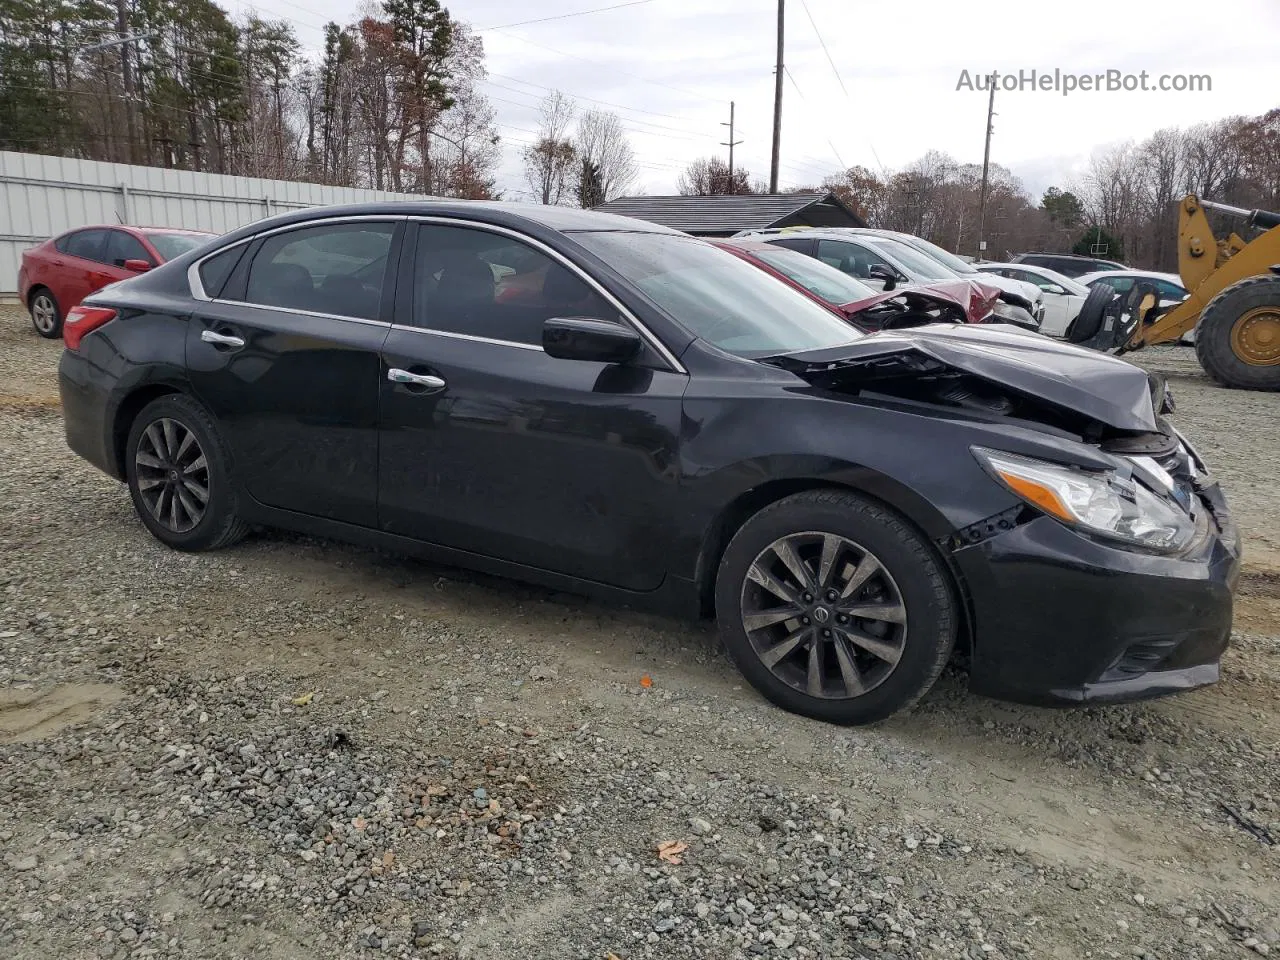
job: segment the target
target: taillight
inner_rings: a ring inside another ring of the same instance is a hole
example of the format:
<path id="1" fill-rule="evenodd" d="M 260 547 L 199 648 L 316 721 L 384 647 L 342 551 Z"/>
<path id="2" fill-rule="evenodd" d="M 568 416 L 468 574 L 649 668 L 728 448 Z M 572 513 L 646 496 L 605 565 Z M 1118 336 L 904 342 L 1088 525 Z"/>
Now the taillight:
<path id="1" fill-rule="evenodd" d="M 81 305 L 72 308 L 64 319 L 63 330 L 64 347 L 73 351 L 77 350 L 83 337 L 102 326 L 117 316 L 117 311 L 110 308 Z"/>

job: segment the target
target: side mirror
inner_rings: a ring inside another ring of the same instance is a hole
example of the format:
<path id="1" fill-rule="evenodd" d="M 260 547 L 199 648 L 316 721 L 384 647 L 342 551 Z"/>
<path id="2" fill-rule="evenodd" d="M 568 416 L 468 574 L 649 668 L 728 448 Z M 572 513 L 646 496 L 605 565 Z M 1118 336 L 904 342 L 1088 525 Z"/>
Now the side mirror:
<path id="1" fill-rule="evenodd" d="M 642 342 L 638 332 L 618 322 L 584 318 L 551 318 L 543 323 L 542 344 L 547 355 L 560 359 L 615 363 L 624 363 L 635 357 L 640 350 Z"/>
<path id="2" fill-rule="evenodd" d="M 874 264 L 869 267 L 869 275 L 872 279 L 881 280 L 884 284 L 883 291 L 890 291 L 896 288 L 897 278 L 895 272 L 888 266 L 884 264 Z"/>
<path id="3" fill-rule="evenodd" d="M 153 266 L 149 261 L 141 259 L 126 259 L 122 265 L 124 269 L 134 272 L 140 273 L 149 271 Z"/>
<path id="4" fill-rule="evenodd" d="M 1044 292 L 1051 295 L 1066 295 L 1067 291 L 1065 288 L 1057 284 L 1049 284 L 1043 288 Z"/>

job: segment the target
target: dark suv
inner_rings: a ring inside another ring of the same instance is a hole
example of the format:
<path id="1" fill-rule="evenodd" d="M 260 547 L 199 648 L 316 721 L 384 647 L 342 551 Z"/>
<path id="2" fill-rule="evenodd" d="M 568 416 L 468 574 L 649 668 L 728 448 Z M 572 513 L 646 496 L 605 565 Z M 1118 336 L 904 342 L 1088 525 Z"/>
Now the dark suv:
<path id="1" fill-rule="evenodd" d="M 1072 278 L 1093 272 L 1129 269 L 1123 264 L 1108 260 L 1067 254 L 1023 253 L 1013 258 L 1011 262 L 1020 263 L 1047 268 Z"/>
<path id="2" fill-rule="evenodd" d="M 1127 361 L 994 326 L 946 323 L 871 335 L 730 252 L 672 230 L 615 216 L 540 205 L 397 202 L 301 211 L 245 227 L 196 252 L 96 293 L 67 314 L 59 383 L 71 449 L 127 485 L 139 518 L 157 539 L 180 551 L 230 546 L 253 526 L 282 527 L 432 556 L 458 565 L 687 615 L 715 615 L 727 648 L 750 682 L 779 705 L 841 723 L 874 721 L 916 701 L 934 682 L 959 638 L 969 648 L 973 688 L 1007 697 L 1052 703 L 1151 696 L 1214 682 L 1229 633 L 1238 554 L 1222 494 L 1203 464 L 1168 421 L 1165 389 Z"/>

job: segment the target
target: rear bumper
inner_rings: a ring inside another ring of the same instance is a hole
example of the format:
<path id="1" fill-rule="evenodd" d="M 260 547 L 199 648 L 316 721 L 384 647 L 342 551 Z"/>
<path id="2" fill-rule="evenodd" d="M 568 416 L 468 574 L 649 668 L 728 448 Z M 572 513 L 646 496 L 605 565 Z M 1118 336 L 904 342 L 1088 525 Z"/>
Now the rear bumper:
<path id="1" fill-rule="evenodd" d="M 1216 523 L 1188 555 L 1163 558 L 1119 549 L 1081 536 L 1045 516 L 982 543 L 956 551 L 953 557 L 967 590 L 973 624 L 973 650 L 970 686 L 977 693 L 1020 702 L 1048 705 L 1125 701 L 1156 697 L 1210 684 L 1219 679 L 1219 662 L 1230 638 L 1233 596 L 1239 573 L 1238 537 L 1217 491 Z"/>
<path id="2" fill-rule="evenodd" d="M 59 365 L 59 389 L 62 405 L 65 435 L 68 445 L 73 452 L 116 479 L 124 479 L 113 447 L 111 427 L 111 412 L 114 408 L 108 387 L 87 357 L 64 349 Z"/>

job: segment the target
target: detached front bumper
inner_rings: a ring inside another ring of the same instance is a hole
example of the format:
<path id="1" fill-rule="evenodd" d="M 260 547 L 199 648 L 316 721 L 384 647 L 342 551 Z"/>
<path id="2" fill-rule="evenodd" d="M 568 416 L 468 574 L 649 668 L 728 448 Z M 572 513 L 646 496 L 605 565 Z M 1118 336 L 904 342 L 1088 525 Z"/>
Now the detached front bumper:
<path id="1" fill-rule="evenodd" d="M 1046 705 L 1125 701 L 1161 696 L 1214 683 L 1219 677 L 1219 661 L 1231 632 L 1233 596 L 1239 574 L 1238 537 L 1217 487 L 1203 493 L 1212 516 L 1206 534 L 1183 556 L 1165 557 L 1133 552 L 1085 538 L 1048 517 L 1040 517 L 983 542 L 958 549 L 951 555 L 967 592 L 972 618 L 973 647 L 970 686 L 975 692 L 1002 699 Z"/>

